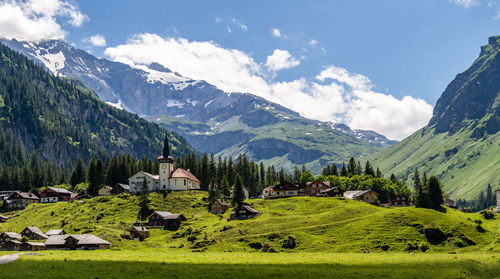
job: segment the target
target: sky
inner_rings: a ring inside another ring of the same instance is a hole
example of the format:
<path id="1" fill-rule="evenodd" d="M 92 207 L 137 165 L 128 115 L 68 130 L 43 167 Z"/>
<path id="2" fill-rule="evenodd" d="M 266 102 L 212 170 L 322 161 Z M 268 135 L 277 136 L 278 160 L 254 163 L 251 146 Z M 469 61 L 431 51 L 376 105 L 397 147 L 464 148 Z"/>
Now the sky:
<path id="1" fill-rule="evenodd" d="M 97 56 L 135 66 L 157 62 L 186 77 L 205 80 L 228 92 L 249 92 L 288 107 L 311 119 L 347 123 L 351 128 L 374 130 L 392 139 L 401 140 L 427 124 L 432 115 L 432 108 L 447 85 L 455 76 L 471 65 L 489 36 L 500 34 L 500 1 L 495 0 L 365 0 L 267 1 L 263 0 L 243 1 L 143 1 L 112 0 L 101 1 L 37 0 L 0 0 L 0 37 L 39 41 L 46 39 L 62 39 Z"/>

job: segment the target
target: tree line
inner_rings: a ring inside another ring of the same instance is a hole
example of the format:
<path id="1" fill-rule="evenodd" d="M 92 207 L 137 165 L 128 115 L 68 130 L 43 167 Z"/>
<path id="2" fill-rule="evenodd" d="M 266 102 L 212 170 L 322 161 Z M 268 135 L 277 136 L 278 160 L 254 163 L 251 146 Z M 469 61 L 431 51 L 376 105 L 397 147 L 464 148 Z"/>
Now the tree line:
<path id="1" fill-rule="evenodd" d="M 469 200 L 463 199 L 458 199 L 455 205 L 459 208 L 467 208 L 471 209 L 472 212 L 477 212 L 488 208 L 496 205 L 496 196 L 490 184 L 489 183 L 485 191 L 481 190 L 477 198 Z"/>

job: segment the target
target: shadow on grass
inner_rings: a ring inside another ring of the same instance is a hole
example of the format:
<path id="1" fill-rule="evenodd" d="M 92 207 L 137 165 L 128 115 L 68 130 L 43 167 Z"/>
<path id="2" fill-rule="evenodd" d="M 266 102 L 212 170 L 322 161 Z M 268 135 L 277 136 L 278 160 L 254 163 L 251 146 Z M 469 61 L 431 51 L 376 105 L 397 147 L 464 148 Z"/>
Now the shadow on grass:
<path id="1" fill-rule="evenodd" d="M 461 260 L 438 262 L 429 260 L 425 262 L 411 263 L 372 263 L 365 265 L 353 263 L 348 265 L 338 264 L 240 264 L 210 264 L 169 263 L 168 260 L 155 262 L 141 261 L 97 261 L 91 260 L 75 261 L 70 259 L 60 260 L 44 260 L 25 257 L 15 262 L 0 266 L 0 278 L 101 278 L 139 278 L 143 279 L 152 278 L 300 278 L 417 278 L 421 279 L 430 278 L 496 278 L 500 272 L 500 264 L 485 264 L 472 260 Z"/>

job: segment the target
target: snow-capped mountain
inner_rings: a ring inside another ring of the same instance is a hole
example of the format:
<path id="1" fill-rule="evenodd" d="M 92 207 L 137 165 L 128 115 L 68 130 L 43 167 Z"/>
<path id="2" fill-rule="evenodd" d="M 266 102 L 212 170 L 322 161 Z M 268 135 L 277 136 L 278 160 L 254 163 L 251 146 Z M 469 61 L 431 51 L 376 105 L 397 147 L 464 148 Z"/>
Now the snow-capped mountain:
<path id="1" fill-rule="evenodd" d="M 372 131 L 352 130 L 344 124 L 335 124 L 307 119 L 302 117 L 297 113 L 280 105 L 248 93 L 227 93 L 202 80 L 193 80 L 156 63 L 148 65 L 129 65 L 96 57 L 83 50 L 77 49 L 61 40 L 48 40 L 40 43 L 1 39 L 0 42 L 36 61 L 56 75 L 77 79 L 96 92 L 99 98 L 109 104 L 138 114 L 149 120 L 162 124 L 186 137 L 195 148 L 202 152 L 210 152 L 222 155 L 235 155 L 240 152 L 245 152 L 256 160 L 271 160 L 286 167 L 299 164 L 309 164 L 317 169 L 327 163 L 341 162 L 351 156 L 364 156 L 395 143 L 383 136 Z M 337 145 L 343 142 L 352 144 L 352 150 L 345 146 Z M 261 150 L 264 145 L 277 152 L 268 152 Z M 277 129 L 281 129 L 281 135 L 276 134 Z"/>

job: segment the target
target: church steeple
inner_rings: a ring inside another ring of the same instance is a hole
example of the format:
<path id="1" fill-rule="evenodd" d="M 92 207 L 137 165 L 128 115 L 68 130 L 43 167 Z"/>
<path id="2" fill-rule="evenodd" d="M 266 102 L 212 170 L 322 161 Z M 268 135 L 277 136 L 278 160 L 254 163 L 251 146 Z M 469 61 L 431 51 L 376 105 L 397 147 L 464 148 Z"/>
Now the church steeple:
<path id="1" fill-rule="evenodd" d="M 166 131 L 165 135 L 163 149 L 163 154 L 162 152 L 163 158 L 167 159 L 170 155 L 170 152 L 168 140 L 168 134 Z"/>

